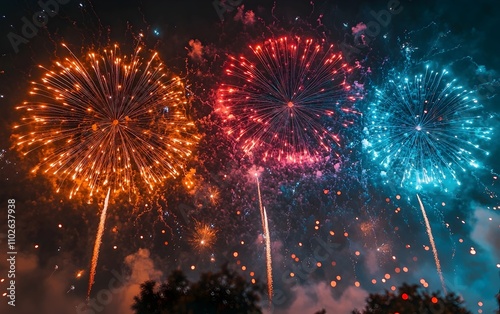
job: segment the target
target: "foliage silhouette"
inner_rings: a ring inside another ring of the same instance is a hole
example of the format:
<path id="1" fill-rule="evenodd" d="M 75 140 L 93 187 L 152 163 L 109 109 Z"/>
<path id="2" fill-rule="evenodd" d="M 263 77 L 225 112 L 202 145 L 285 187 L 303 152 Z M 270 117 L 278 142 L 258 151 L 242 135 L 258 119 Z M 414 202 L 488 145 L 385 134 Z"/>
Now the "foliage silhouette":
<path id="1" fill-rule="evenodd" d="M 259 303 L 261 294 L 265 291 L 264 286 L 260 284 L 250 284 L 242 276 L 223 265 L 220 271 L 215 273 L 202 273 L 199 282 L 189 282 L 185 274 L 180 270 L 176 270 L 171 273 L 165 283 L 159 285 L 154 281 L 147 281 L 141 285 L 141 291 L 139 296 L 135 296 L 132 308 L 135 314 L 167 314 L 171 313 L 180 314 L 200 313 L 204 314 L 221 313 L 262 313 Z"/>
<path id="2" fill-rule="evenodd" d="M 403 284 L 397 292 L 387 291 L 381 294 L 370 294 L 367 299 L 367 303 L 365 307 L 362 311 L 354 310 L 352 314 L 406 314 L 473 314 L 463 306 L 463 300 L 452 292 L 443 297 L 436 293 L 429 294 L 425 291 L 420 290 L 418 285 L 413 285 Z"/>

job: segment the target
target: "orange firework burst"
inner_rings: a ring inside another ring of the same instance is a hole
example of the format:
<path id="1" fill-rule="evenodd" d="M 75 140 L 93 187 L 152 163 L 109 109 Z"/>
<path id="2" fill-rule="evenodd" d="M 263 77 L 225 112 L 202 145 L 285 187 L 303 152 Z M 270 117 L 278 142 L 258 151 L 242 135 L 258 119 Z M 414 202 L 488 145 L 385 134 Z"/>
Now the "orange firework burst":
<path id="1" fill-rule="evenodd" d="M 33 101 L 27 102 L 16 108 L 26 112 L 21 124 L 14 127 L 25 134 L 17 134 L 17 144 L 25 154 L 40 148 L 46 156 L 36 168 L 57 176 L 62 181 L 73 181 L 70 197 L 83 186 L 89 187 L 90 195 L 103 189 L 110 186 L 113 192 L 131 190 L 134 186 L 134 178 L 140 177 L 150 190 L 170 176 L 177 176 L 185 158 L 191 154 L 191 149 L 197 138 L 190 133 L 194 123 L 188 121 L 184 112 L 186 103 L 183 84 L 179 78 L 168 76 L 155 52 L 148 61 L 141 58 L 141 48 L 136 49 L 132 56 L 120 56 L 117 46 L 101 54 L 89 53 L 87 61 L 80 61 L 70 52 L 71 56 L 56 62 L 54 68 L 49 70 L 41 66 L 46 72 L 40 82 L 33 82 L 33 88 L 30 94 L 37 98 Z"/>
<path id="2" fill-rule="evenodd" d="M 216 239 L 217 230 L 211 226 L 200 222 L 195 222 L 195 229 L 191 237 L 190 241 L 193 246 L 198 250 L 203 250 L 207 248 L 211 248 L 214 243 L 215 243 Z"/>
<path id="3" fill-rule="evenodd" d="M 104 54 L 89 53 L 87 62 L 82 62 L 70 51 L 71 56 L 56 62 L 53 70 L 47 70 L 40 82 L 33 82 L 34 86 L 30 94 L 36 97 L 35 101 L 24 103 L 16 109 L 26 110 L 26 115 L 15 129 L 26 130 L 24 134 L 16 134 L 17 145 L 25 154 L 40 148 L 45 156 L 35 170 L 42 168 L 45 173 L 53 174 L 62 181 L 73 181 L 70 198 L 83 186 L 89 189 L 91 197 L 95 192 L 107 191 L 94 246 L 89 276 L 88 299 L 93 287 L 111 191 L 115 192 L 135 190 L 135 178 L 141 178 L 150 191 L 169 176 L 177 176 L 186 157 L 191 155 L 191 147 L 198 139 L 190 133 L 194 123 L 188 121 L 185 114 L 186 101 L 183 84 L 178 77 L 168 77 L 155 52 L 146 62 L 140 55 L 140 46 L 131 57 L 120 56 L 117 46 L 110 50 L 104 50 Z"/>

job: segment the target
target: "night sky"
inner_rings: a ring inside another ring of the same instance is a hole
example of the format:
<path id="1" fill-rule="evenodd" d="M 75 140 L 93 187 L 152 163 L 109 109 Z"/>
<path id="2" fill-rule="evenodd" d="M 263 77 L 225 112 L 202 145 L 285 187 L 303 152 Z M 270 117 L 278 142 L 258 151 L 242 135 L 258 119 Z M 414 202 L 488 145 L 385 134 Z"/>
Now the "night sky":
<path id="1" fill-rule="evenodd" d="M 26 0 L 0 4 L 0 198 L 3 210 L 0 216 L 0 313 L 84 313 L 90 264 L 105 193 L 101 191 L 90 197 L 84 187 L 73 199 L 68 197 L 72 184 L 56 176 L 30 172 L 51 149 L 36 150 L 23 157 L 15 145 L 18 135 L 14 129 L 24 114 L 14 108 L 29 99 L 31 81 L 39 81 L 44 72 L 38 65 L 53 70 L 55 62 L 70 56 L 63 43 L 84 63 L 90 50 L 99 53 L 117 43 L 123 55 L 131 55 L 140 40 L 147 54 L 154 49 L 165 66 L 184 81 L 188 101 L 187 116 L 196 126 L 199 141 L 177 178 L 168 178 L 151 192 L 138 183 L 136 192 L 111 195 L 92 295 L 95 307 L 86 313 L 132 313 L 130 306 L 145 280 L 164 280 L 173 269 L 181 269 L 194 281 L 201 272 L 218 270 L 225 263 L 248 279 L 266 284 L 266 253 L 255 173 L 257 173 L 269 223 L 274 287 L 273 313 L 312 313 L 323 308 L 329 313 L 348 313 L 355 308 L 362 308 L 369 293 L 386 291 L 405 283 L 416 284 L 429 291 L 442 291 L 442 286 L 417 195 L 421 198 L 432 230 L 446 288 L 462 297 L 472 313 L 493 313 L 498 306 L 495 297 L 500 287 L 500 231 L 497 133 L 499 129 L 500 4 L 494 0 L 460 1 L 377 0 L 371 1 L 226 1 L 226 9 L 216 9 L 211 1 L 67 1 L 50 14 L 46 24 L 19 44 L 11 44 L 12 34 L 23 35 L 23 23 L 41 10 L 36 0 Z M 307 164 L 288 162 L 245 152 L 235 138 L 226 134 L 226 125 L 217 112 L 218 88 L 226 81 L 229 56 L 253 57 L 250 47 L 281 36 L 312 38 L 333 44 L 351 70 L 347 78 L 353 100 L 349 127 L 337 127 L 340 139 L 333 152 Z M 481 106 L 476 112 L 480 126 L 492 129 L 491 140 L 477 139 L 470 131 L 463 140 L 476 143 L 489 154 L 472 149 L 478 167 L 465 167 L 455 179 L 417 187 L 388 179 L 364 148 L 370 138 L 365 126 L 370 119 L 369 103 L 376 101 L 376 91 L 385 89 L 389 78 L 418 75 L 426 67 L 449 70 L 449 77 L 474 94 Z M 7 200 L 16 199 L 16 308 L 7 305 Z M 109 291 L 110 283 L 115 287 L 104 302 L 98 298 L 100 291 Z M 261 306 L 268 312 L 266 293 Z M 380 20 L 382 10 L 391 19 Z M 387 13 L 391 2 L 394 14 Z"/>

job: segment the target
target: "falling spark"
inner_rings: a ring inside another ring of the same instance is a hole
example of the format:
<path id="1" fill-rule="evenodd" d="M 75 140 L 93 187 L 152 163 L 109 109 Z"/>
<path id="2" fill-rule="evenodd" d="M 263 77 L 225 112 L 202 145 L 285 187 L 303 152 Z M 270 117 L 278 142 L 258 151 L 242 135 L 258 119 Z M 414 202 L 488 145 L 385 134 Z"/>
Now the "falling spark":
<path id="1" fill-rule="evenodd" d="M 213 226 L 196 221 L 195 224 L 195 229 L 189 240 L 194 249 L 195 249 L 199 252 L 205 251 L 203 250 L 207 249 L 212 249 L 213 246 L 217 238 L 217 230 Z"/>
<path id="2" fill-rule="evenodd" d="M 445 285 L 444 278 L 442 272 L 437 250 L 434 240 L 431 227 L 423 204 L 418 194 L 417 193 L 417 198 L 419 202 L 425 222 L 428 235 L 432 249 L 436 266 L 437 270 L 442 286 L 445 295 L 447 294 L 447 290 Z"/>
<path id="3" fill-rule="evenodd" d="M 102 237 L 104 230 L 106 215 L 109 199 L 111 188 L 109 188 L 107 195 L 105 199 L 103 211 L 102 211 L 99 224 L 94 247 L 91 265 L 89 283 L 87 295 L 87 299 L 89 299 L 95 276 L 99 253 L 102 240 Z"/>
<path id="4" fill-rule="evenodd" d="M 268 287 L 269 303 L 269 307 L 271 307 L 273 294 L 273 287 L 272 266 L 271 245 L 269 228 L 268 223 L 267 214 L 265 208 L 262 204 L 262 201 L 258 176 L 256 173 L 257 188 L 258 192 L 259 204 L 262 220 L 263 231 L 265 236 L 266 244 L 266 261 L 267 279 Z"/>
<path id="5" fill-rule="evenodd" d="M 58 269 L 58 265 L 55 265 L 54 269 L 49 277 L 49 280 L 53 275 Z"/>

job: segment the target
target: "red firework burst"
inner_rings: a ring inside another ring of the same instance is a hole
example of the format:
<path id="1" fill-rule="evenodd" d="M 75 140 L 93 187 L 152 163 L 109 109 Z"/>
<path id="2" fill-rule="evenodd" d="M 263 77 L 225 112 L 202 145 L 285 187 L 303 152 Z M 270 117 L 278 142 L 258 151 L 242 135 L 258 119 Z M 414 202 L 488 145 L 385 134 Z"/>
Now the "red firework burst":
<path id="1" fill-rule="evenodd" d="M 348 94 L 350 87 L 346 82 L 346 74 L 352 70 L 343 62 L 341 54 L 334 52 L 333 45 L 308 39 L 282 37 L 278 39 L 268 39 L 262 45 L 250 46 L 252 53 L 249 57 L 229 57 L 226 82 L 219 87 L 217 98 L 216 111 L 224 121 L 225 132 L 235 138 L 247 154 L 256 154 L 260 158 L 282 160 L 299 163 L 316 160 L 340 144 L 339 128 L 350 124 L 341 117 L 347 112 L 351 112 Z"/>

